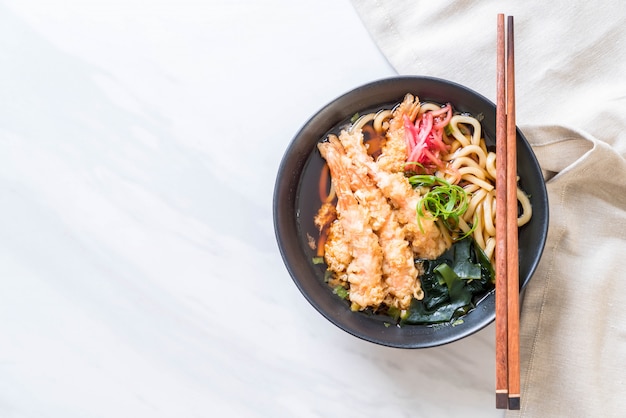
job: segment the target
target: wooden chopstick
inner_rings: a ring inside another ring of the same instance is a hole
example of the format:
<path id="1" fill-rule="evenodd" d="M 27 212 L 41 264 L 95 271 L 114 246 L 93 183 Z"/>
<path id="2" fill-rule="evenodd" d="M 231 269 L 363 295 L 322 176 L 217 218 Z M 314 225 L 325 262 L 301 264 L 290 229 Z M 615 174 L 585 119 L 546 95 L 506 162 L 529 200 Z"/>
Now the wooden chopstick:
<path id="1" fill-rule="evenodd" d="M 508 16 L 507 27 L 507 51 L 506 78 L 507 90 L 506 94 L 507 106 L 507 285 L 507 292 L 508 310 L 507 314 L 508 326 L 508 409 L 520 409 L 520 369 L 519 346 L 519 290 L 518 237 L 517 215 L 518 211 L 517 198 L 517 161 L 516 142 L 517 138 L 516 129 L 514 43 L 514 33 L 513 16 Z"/>
<path id="2" fill-rule="evenodd" d="M 508 406 L 508 325 L 507 313 L 508 309 L 506 272 L 507 268 L 507 207 L 506 203 L 507 197 L 506 189 L 507 161 L 507 125 L 506 102 L 505 67 L 505 26 L 503 14 L 498 14 L 497 25 L 497 84 L 496 119 L 496 230 L 495 267 L 496 281 L 495 285 L 496 299 L 496 314 L 495 318 L 496 326 L 496 408 L 505 410 Z"/>
<path id="3" fill-rule="evenodd" d="M 505 33 L 504 14 L 498 14 L 497 27 L 497 94 L 496 117 L 496 218 L 496 367 L 496 407 L 500 409 L 520 409 L 519 314 L 519 280 L 517 220 L 517 162 L 516 141 L 514 45 L 513 17 L 509 15 L 507 23 L 506 42 Z"/>

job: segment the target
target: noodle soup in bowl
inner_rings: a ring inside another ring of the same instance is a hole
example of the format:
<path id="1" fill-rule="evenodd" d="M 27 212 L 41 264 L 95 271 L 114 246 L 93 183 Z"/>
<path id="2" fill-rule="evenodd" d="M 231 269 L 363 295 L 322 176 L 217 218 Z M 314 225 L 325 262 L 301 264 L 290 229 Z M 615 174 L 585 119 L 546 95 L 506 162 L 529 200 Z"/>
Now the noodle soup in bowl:
<path id="1" fill-rule="evenodd" d="M 493 284 L 493 261 L 494 187 L 495 105 L 483 96 L 459 84 L 431 77 L 395 77 L 374 82 L 357 88 L 335 99 L 310 118 L 292 140 L 285 153 L 278 172 L 274 194 L 274 221 L 277 240 L 285 264 L 294 282 L 308 301 L 328 320 L 350 334 L 373 343 L 400 348 L 425 348 L 449 343 L 475 333 L 495 319 L 495 294 Z M 520 291 L 527 285 L 540 260 L 547 234 L 548 220 L 547 192 L 539 164 L 522 132 L 518 129 L 519 266 Z"/>

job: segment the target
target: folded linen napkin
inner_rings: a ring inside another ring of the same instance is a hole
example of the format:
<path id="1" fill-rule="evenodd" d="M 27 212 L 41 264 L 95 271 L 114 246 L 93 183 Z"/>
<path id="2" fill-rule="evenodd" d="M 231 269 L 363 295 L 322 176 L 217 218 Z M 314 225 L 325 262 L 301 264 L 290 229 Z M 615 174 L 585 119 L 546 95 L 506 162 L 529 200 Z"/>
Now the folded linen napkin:
<path id="1" fill-rule="evenodd" d="M 400 74 L 426 75 L 449 79 L 465 85 L 494 100 L 496 66 L 495 45 L 497 12 L 515 17 L 516 93 L 517 122 L 534 149 L 546 177 L 550 206 L 550 228 L 542 260 L 526 291 L 522 304 L 520 339 L 522 392 L 521 411 L 507 411 L 507 416 L 575 417 L 618 416 L 626 410 L 626 378 L 624 374 L 626 363 L 626 162 L 626 23 L 623 5 L 618 1 L 598 3 L 555 0 L 551 2 L 470 1 L 351 0 L 377 45 Z"/>

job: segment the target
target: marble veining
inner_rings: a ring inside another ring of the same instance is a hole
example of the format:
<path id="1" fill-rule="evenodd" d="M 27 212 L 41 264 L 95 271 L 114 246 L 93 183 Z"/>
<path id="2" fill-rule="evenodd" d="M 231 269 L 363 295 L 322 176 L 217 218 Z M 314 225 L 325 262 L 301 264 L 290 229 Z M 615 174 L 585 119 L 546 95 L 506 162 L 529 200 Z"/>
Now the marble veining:
<path id="1" fill-rule="evenodd" d="M 285 269 L 275 242 L 272 220 L 273 179 L 286 146 L 302 124 L 328 101 L 360 84 L 395 74 L 371 41 L 348 0 L 301 3 L 278 0 L 250 1 L 70 1 L 54 3 L 35 1 L 4 1 L 0 6 L 0 300 L 0 417 L 201 417 L 460 416 L 503 416 L 494 407 L 494 340 L 492 326 L 463 341 L 435 349 L 408 351 L 377 346 L 347 335 L 321 317 L 300 294 Z"/>

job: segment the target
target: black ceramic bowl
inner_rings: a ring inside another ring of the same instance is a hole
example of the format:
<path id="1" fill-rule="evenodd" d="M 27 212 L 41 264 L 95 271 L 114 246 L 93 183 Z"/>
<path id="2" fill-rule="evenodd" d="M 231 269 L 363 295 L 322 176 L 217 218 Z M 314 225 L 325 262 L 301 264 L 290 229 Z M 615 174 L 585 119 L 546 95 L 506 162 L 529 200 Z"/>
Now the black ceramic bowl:
<path id="1" fill-rule="evenodd" d="M 285 152 L 277 175 L 273 202 L 275 233 L 284 262 L 293 280 L 307 300 L 332 323 L 356 337 L 382 345 L 403 348 L 420 348 L 437 346 L 461 339 L 485 327 L 495 319 L 495 293 L 491 292 L 459 321 L 454 324 L 389 326 L 389 318 L 362 312 L 352 312 L 345 300 L 340 299 L 324 281 L 324 265 L 313 265 L 314 252 L 307 244 L 307 233 L 317 237 L 317 231 L 313 224 L 313 218 L 319 206 L 317 180 L 311 181 L 308 170 L 320 170 L 323 163 L 315 145 L 331 131 L 346 122 L 355 114 L 401 101 L 406 93 L 417 95 L 421 101 L 451 102 L 456 111 L 469 113 L 475 116 L 482 115 L 482 125 L 487 143 L 494 145 L 496 113 L 494 104 L 483 96 L 459 84 L 430 77 L 395 77 L 374 82 L 357 88 L 337 98 L 324 107 L 310 119 L 295 136 Z M 548 224 L 548 208 L 547 193 L 541 170 L 530 146 L 519 129 L 517 135 L 519 184 L 530 197 L 533 213 L 531 221 L 519 230 L 519 259 L 520 291 L 528 283 L 539 262 L 546 239 Z"/>

